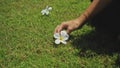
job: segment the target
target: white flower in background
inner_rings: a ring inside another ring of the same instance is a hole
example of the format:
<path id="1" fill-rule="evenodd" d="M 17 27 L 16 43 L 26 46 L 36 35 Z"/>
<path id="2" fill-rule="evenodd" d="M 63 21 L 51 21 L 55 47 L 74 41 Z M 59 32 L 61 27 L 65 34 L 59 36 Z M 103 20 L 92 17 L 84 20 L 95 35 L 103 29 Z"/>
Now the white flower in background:
<path id="1" fill-rule="evenodd" d="M 61 31 L 59 35 L 59 33 L 55 33 L 54 36 L 54 37 L 56 40 L 55 39 L 55 44 L 60 44 L 61 43 L 66 44 L 67 42 L 65 41 L 69 39 L 69 36 L 66 31 Z"/>
<path id="2" fill-rule="evenodd" d="M 46 6 L 46 8 L 41 11 L 42 15 L 48 15 L 49 13 L 52 9 L 52 7 Z"/>

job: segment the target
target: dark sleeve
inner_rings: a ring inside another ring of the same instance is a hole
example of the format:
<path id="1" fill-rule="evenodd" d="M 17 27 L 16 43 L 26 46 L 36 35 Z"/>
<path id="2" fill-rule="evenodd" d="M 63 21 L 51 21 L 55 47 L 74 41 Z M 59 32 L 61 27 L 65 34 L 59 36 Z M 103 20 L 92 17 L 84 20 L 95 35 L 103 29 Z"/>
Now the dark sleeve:
<path id="1" fill-rule="evenodd" d="M 106 7 L 92 18 L 90 22 L 91 24 L 97 28 L 106 29 L 115 31 L 117 28 L 117 30 L 120 29 L 120 0 L 112 0 L 112 2 Z"/>

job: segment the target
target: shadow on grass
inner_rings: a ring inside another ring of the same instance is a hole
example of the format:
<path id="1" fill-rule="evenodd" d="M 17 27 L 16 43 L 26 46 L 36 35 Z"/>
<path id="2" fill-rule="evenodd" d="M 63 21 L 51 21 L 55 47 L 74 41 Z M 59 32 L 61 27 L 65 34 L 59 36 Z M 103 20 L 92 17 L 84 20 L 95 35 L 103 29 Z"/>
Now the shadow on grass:
<path id="1" fill-rule="evenodd" d="M 92 57 L 96 55 L 107 55 L 105 54 L 112 56 L 114 52 L 115 53 L 118 53 L 119 55 L 120 51 L 120 40 L 118 39 L 118 35 L 110 33 L 101 32 L 91 31 L 92 32 L 82 35 L 80 35 L 76 37 L 71 36 L 72 42 L 73 47 L 74 47 L 80 50 L 79 55 L 81 57 Z M 119 59 L 116 60 L 116 65 L 120 65 L 120 55 L 119 57 L 118 55 Z"/>

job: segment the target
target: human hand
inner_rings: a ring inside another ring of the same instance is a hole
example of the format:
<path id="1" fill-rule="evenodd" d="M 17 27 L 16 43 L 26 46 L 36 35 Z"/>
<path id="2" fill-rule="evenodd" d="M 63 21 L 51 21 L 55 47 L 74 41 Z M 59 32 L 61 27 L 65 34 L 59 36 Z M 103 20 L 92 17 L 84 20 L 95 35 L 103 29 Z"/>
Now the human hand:
<path id="1" fill-rule="evenodd" d="M 78 19 L 73 19 L 75 20 L 71 20 L 69 21 L 63 22 L 55 28 L 54 34 L 55 33 L 59 33 L 63 30 L 65 29 L 69 35 L 73 30 L 74 30 L 78 28 L 80 25 L 80 23 Z"/>

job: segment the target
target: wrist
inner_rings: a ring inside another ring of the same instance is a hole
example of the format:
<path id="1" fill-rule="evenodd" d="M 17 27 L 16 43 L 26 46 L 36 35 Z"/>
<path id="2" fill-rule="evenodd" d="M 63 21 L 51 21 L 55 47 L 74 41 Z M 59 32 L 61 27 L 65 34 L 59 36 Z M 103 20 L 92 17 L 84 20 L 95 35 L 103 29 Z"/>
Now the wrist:
<path id="1" fill-rule="evenodd" d="M 84 14 L 83 14 L 79 17 L 75 19 L 77 20 L 79 25 L 81 25 L 87 21 L 88 19 L 88 17 Z"/>

